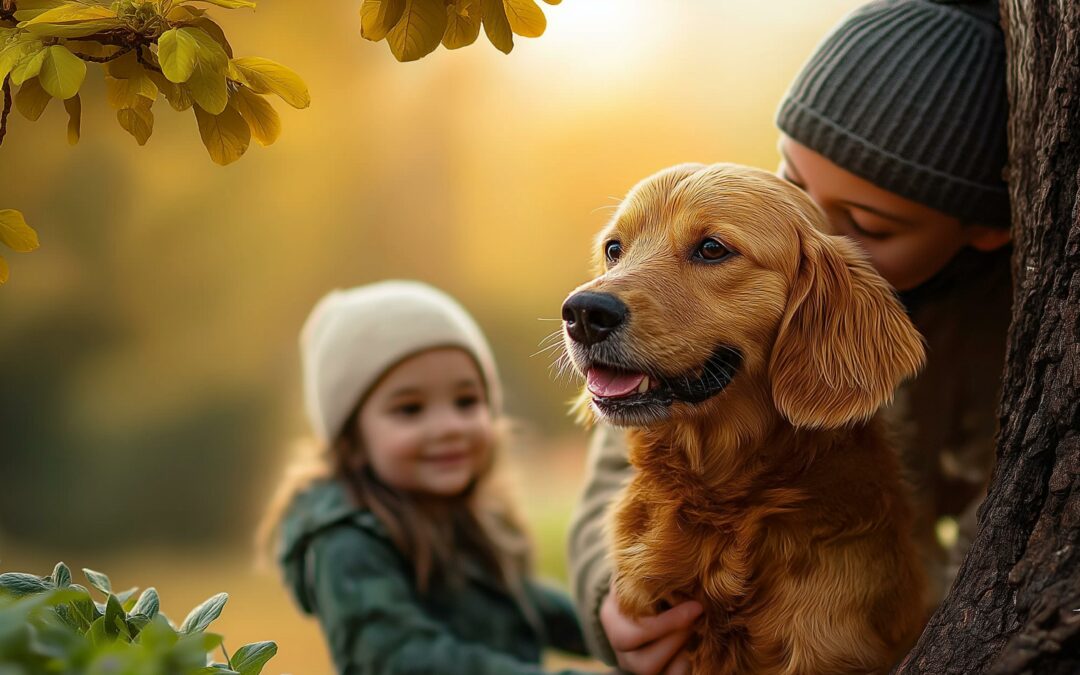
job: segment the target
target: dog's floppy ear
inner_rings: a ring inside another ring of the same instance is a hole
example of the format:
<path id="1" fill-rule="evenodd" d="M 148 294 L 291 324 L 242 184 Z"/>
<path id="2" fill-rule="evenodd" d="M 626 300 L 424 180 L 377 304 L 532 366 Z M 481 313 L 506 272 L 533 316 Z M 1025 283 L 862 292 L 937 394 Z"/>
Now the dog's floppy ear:
<path id="1" fill-rule="evenodd" d="M 842 238 L 802 231 L 802 262 L 774 345 L 769 366 L 773 397 L 776 407 L 794 426 L 809 428 L 834 428 L 870 418 L 880 406 L 889 401 L 897 384 L 921 369 L 925 356 L 922 338 L 910 321 L 894 293 L 852 243 Z"/>

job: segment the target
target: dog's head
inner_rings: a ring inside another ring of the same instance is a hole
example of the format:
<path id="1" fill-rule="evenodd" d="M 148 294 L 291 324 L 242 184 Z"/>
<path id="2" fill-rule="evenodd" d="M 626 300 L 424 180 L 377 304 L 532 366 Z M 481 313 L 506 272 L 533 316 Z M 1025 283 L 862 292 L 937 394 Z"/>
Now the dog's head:
<path id="1" fill-rule="evenodd" d="M 564 342 L 575 367 L 587 378 L 586 396 L 594 412 L 614 425 L 646 426 L 669 419 L 715 413 L 722 408 L 728 387 L 767 404 L 798 428 L 831 428 L 866 419 L 890 398 L 897 384 L 920 369 L 924 356 L 922 341 L 892 291 L 850 241 L 820 233 L 824 215 L 802 191 L 768 172 L 729 164 L 675 166 L 635 185 L 597 240 L 598 277 L 576 289 L 563 304 Z"/>

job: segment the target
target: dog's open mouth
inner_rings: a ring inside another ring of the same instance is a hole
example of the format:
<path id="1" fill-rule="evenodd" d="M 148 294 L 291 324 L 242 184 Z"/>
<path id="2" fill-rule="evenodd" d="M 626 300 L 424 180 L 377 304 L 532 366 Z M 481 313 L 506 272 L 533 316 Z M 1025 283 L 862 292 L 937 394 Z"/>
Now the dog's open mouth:
<path id="1" fill-rule="evenodd" d="M 587 387 L 596 408 L 605 416 L 616 422 L 639 423 L 666 417 L 668 408 L 675 402 L 700 403 L 722 392 L 733 379 L 742 362 L 742 354 L 734 348 L 723 346 L 717 348 L 697 372 L 673 376 L 664 376 L 626 369 L 615 365 L 595 363 L 586 369 Z"/>

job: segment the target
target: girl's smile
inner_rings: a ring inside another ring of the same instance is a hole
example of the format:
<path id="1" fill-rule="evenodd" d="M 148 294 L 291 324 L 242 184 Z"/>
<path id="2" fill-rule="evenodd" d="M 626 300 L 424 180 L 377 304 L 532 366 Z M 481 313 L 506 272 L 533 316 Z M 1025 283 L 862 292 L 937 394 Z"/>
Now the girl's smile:
<path id="1" fill-rule="evenodd" d="M 357 418 L 359 433 L 375 473 L 385 484 L 401 490 L 445 497 L 457 495 L 464 491 L 488 460 L 493 437 L 493 426 L 480 372 L 470 356 L 459 348 L 438 348 L 411 356 L 389 370 L 371 391 Z"/>

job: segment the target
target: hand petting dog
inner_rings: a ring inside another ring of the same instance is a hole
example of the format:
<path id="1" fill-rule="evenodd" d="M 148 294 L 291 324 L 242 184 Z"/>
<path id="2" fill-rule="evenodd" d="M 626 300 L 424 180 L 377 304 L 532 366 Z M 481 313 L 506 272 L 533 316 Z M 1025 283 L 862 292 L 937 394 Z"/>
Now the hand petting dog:
<path id="1" fill-rule="evenodd" d="M 630 618 L 650 616 L 690 599 L 702 604 L 702 614 L 690 627 L 686 659 L 692 673 L 863 673 L 887 670 L 910 646 L 921 628 L 924 579 L 910 535 L 911 517 L 897 459 L 874 416 L 902 380 L 915 374 L 925 359 L 922 341 L 890 288 L 846 239 L 820 234 L 825 217 L 805 193 L 767 172 L 729 164 L 676 166 L 648 178 L 633 188 L 598 239 L 598 277 L 575 290 L 563 305 L 566 352 L 588 383 L 581 399 L 583 413 L 629 429 L 629 459 L 637 471 L 612 509 L 609 520 L 618 613 Z"/>

